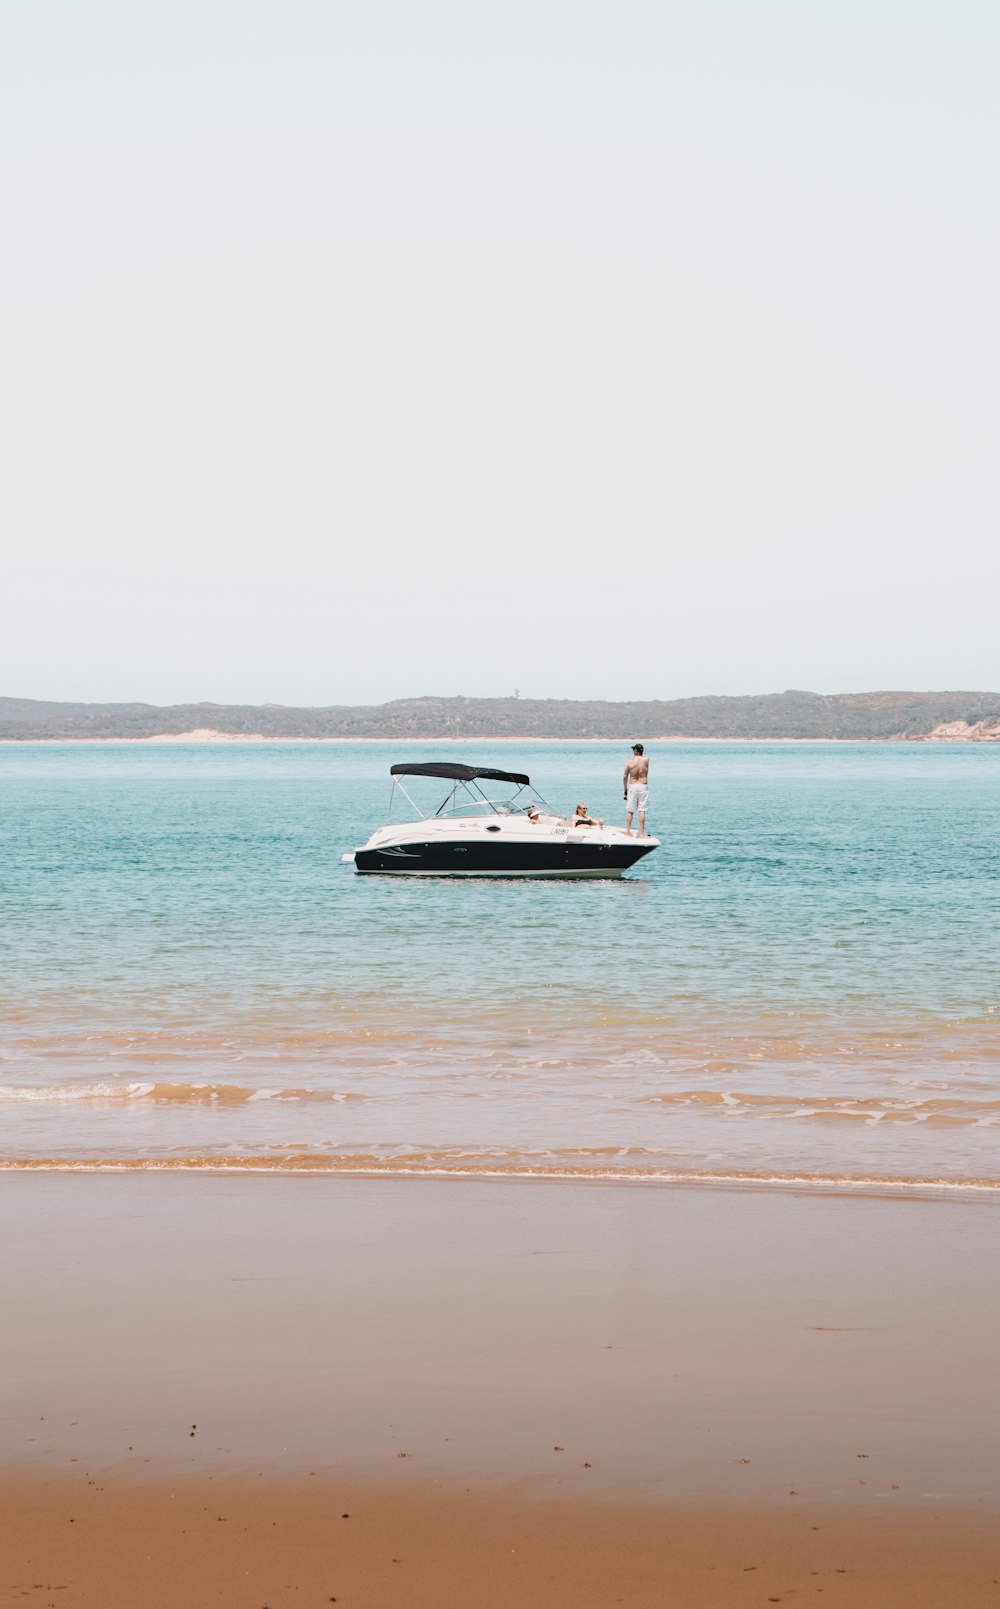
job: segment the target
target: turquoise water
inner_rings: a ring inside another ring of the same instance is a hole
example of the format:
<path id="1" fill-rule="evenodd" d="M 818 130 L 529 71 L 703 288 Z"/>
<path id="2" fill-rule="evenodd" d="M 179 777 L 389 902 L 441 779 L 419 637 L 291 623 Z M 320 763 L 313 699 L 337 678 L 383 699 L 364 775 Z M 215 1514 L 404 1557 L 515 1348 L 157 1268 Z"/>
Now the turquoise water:
<path id="1" fill-rule="evenodd" d="M 620 882 L 498 882 L 361 878 L 339 860 L 385 818 L 392 760 L 437 757 L 436 749 L 395 744 L 0 745 L 0 1159 L 12 1164 L 225 1165 L 623 1173 L 1000 1183 L 1000 842 L 1000 747 L 915 745 L 653 744 L 651 825 L 663 846 Z M 443 756 L 526 769 L 552 804 L 621 819 L 621 771 L 628 744 L 442 745 Z"/>

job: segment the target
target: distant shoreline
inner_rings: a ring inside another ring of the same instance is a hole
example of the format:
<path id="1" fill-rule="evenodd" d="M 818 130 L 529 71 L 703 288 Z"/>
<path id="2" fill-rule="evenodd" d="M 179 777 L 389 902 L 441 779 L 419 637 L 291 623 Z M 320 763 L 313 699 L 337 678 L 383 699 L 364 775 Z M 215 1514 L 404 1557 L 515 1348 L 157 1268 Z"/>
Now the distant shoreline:
<path id="1" fill-rule="evenodd" d="M 695 743 L 1000 742 L 1000 692 L 881 692 L 825 695 L 791 690 L 779 694 L 631 701 L 442 697 L 401 698 L 377 705 L 170 704 L 57 702 L 0 697 L 0 742 L 141 742 L 162 744 L 283 742 L 288 743 L 524 744 L 529 743 Z"/>
<path id="2" fill-rule="evenodd" d="M 32 747 L 133 745 L 138 746 L 217 746 L 266 744 L 270 745 L 395 744 L 413 746 L 448 745 L 554 745 L 591 744 L 615 747 L 628 746 L 628 738 L 582 737 L 443 736 L 439 737 L 369 736 L 297 737 L 217 733 L 207 736 L 188 733 L 132 737 L 0 738 L 0 746 Z M 827 746 L 894 744 L 976 745 L 987 746 L 997 740 L 974 738 L 939 738 L 928 736 L 890 738 L 758 737 L 704 737 L 672 734 L 641 738 L 644 743 L 761 745 L 768 744 Z"/>

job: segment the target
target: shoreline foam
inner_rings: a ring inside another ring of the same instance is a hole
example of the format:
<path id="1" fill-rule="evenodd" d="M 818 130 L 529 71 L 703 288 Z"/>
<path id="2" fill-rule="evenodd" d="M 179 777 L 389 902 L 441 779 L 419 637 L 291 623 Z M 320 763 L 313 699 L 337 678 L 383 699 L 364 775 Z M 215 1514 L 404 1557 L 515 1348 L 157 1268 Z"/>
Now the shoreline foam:
<path id="1" fill-rule="evenodd" d="M 790 1173 L 778 1174 L 754 1172 L 592 1167 L 473 1166 L 350 1159 L 342 1162 L 324 1156 L 311 1159 L 296 1155 L 281 1159 L 238 1156 L 111 1158 L 0 1158 L 0 1175 L 36 1174 L 123 1175 L 283 1176 L 297 1178 L 454 1182 L 472 1184 L 480 1182 L 618 1186 L 698 1187 L 708 1189 L 879 1196 L 887 1198 L 981 1197 L 1000 1196 L 1000 1179 Z"/>

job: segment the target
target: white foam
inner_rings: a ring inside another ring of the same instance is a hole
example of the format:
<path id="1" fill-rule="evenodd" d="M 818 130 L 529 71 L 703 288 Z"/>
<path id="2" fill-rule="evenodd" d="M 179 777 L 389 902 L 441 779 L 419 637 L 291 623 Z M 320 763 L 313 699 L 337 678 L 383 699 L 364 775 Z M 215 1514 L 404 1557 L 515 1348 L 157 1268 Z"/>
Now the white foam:
<path id="1" fill-rule="evenodd" d="M 134 1082 L 127 1084 L 101 1082 L 97 1083 L 66 1084 L 43 1086 L 0 1086 L 0 1104 L 63 1102 L 83 1100 L 112 1100 L 121 1101 L 149 1096 L 154 1088 L 154 1084 Z"/>
<path id="2" fill-rule="evenodd" d="M 583 1184 L 594 1183 L 634 1186 L 653 1185 L 827 1193 L 950 1197 L 966 1194 L 1000 1194 L 1000 1180 L 827 1175 L 817 1174 L 762 1174 L 668 1170 L 664 1169 L 546 1168 L 527 1166 L 467 1166 L 436 1163 L 331 1161 L 321 1164 L 294 1158 L 265 1160 L 237 1154 L 228 1160 L 214 1157 L 123 1159 L 0 1159 L 0 1172 L 193 1172 L 213 1174 L 298 1174 L 316 1176 L 372 1177 L 522 1181 Z"/>

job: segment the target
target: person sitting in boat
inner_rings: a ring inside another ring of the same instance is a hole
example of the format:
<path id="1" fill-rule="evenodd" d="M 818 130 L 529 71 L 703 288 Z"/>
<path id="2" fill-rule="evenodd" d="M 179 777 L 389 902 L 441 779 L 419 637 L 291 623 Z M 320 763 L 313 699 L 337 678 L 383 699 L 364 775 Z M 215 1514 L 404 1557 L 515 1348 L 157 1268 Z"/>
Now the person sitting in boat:
<path id="1" fill-rule="evenodd" d="M 604 823 L 601 818 L 592 818 L 587 813 L 587 806 L 581 802 L 575 808 L 574 814 L 569 823 L 570 828 L 591 827 L 603 827 Z"/>

